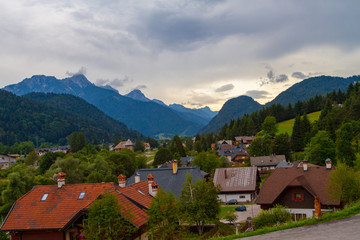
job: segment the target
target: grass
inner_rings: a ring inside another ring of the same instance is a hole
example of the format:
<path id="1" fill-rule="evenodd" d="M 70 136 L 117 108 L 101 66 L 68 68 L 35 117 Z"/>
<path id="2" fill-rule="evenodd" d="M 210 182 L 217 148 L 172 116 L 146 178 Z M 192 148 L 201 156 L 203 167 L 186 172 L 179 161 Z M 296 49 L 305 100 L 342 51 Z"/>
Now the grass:
<path id="1" fill-rule="evenodd" d="M 219 219 L 223 219 L 225 215 L 229 212 L 235 212 L 235 207 L 238 205 L 222 205 L 220 208 Z"/>
<path id="2" fill-rule="evenodd" d="M 292 119 L 278 123 L 278 134 L 288 133 L 290 135 L 292 134 L 292 130 L 295 120 L 296 119 Z M 306 115 L 311 123 L 319 119 L 321 112 L 322 111 L 320 111 L 312 113 Z"/>
<path id="3" fill-rule="evenodd" d="M 322 216 L 321 218 L 317 219 L 313 218 L 309 219 L 306 219 L 294 222 L 290 222 L 285 224 L 280 225 L 271 227 L 267 227 L 253 231 L 254 232 L 241 233 L 237 235 L 232 235 L 224 237 L 218 238 L 214 238 L 211 240 L 228 240 L 247 237 L 264 234 L 276 231 L 289 229 L 292 228 L 322 223 L 330 221 L 335 220 L 341 219 L 353 216 L 360 213 L 360 201 L 358 201 L 342 210 L 334 212 L 327 213 Z"/>

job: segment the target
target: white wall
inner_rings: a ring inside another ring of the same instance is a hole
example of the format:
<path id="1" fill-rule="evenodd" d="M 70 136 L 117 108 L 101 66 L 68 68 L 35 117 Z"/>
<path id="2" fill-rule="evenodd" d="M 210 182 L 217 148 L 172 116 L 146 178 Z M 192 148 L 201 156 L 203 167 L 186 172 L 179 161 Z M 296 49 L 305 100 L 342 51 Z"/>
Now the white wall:
<path id="1" fill-rule="evenodd" d="M 307 219 L 308 218 L 312 218 L 314 215 L 315 209 L 300 209 L 288 208 L 290 209 L 286 209 L 292 214 L 306 214 Z M 331 209 L 321 209 L 321 212 L 334 211 Z"/>
<path id="2" fill-rule="evenodd" d="M 242 193 L 244 194 L 239 193 L 237 194 L 218 194 L 218 198 L 222 201 L 220 202 L 226 202 L 232 199 L 236 199 L 239 202 L 243 202 L 252 201 L 251 194 L 249 193 Z M 243 198 L 240 197 L 243 196 Z"/>

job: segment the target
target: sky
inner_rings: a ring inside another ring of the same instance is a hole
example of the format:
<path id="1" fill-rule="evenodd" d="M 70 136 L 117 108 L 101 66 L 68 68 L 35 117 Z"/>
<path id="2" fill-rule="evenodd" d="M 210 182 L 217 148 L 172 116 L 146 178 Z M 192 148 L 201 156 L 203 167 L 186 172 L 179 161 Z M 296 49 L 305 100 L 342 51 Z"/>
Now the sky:
<path id="1" fill-rule="evenodd" d="M 125 94 L 134 89 L 139 89 L 150 99 L 159 99 L 168 104 L 177 103 L 193 108 L 208 106 L 213 110 L 219 110 L 226 100 L 242 95 L 250 96 L 260 103 L 266 103 L 294 84 L 306 78 L 321 75 L 339 76 L 346 77 L 360 74 L 360 1 L 304 0 L 245 0 L 142 0 L 63 0 L 59 1 L 39 0 L 0 0 L 0 88 L 17 83 L 33 75 L 48 75 L 62 79 L 81 72 L 93 83 L 99 86 L 109 85 L 118 90 L 120 94 Z"/>

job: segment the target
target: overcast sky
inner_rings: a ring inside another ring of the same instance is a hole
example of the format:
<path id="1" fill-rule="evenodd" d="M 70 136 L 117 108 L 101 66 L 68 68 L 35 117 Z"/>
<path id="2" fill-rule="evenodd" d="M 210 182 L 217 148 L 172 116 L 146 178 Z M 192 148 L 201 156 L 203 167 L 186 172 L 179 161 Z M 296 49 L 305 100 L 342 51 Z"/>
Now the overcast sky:
<path id="1" fill-rule="evenodd" d="M 63 0 L 59 1 L 43 0 L 0 0 L 0 88 L 38 74 L 50 75 L 61 79 L 78 72 L 84 73 L 90 81 L 98 85 L 110 85 L 124 94 L 138 87 L 148 98 L 163 100 L 166 104 L 177 103 L 196 108 L 206 106 L 218 111 L 227 99 L 247 94 L 262 104 L 274 98 L 277 94 L 305 78 L 318 75 L 347 76 L 360 74 L 360 0 L 349 1 L 311 0 L 307 1 L 275 0 L 254 1 L 231 0 L 227 1 L 215 0 L 145 0 L 141 1 L 131 0 Z"/>

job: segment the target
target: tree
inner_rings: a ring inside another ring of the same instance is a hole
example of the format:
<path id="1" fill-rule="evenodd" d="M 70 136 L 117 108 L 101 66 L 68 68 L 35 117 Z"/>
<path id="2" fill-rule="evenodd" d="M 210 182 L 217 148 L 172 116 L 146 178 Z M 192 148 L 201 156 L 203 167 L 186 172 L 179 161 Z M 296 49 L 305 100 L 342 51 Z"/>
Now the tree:
<path id="1" fill-rule="evenodd" d="M 193 166 L 199 166 L 201 169 L 207 173 L 213 174 L 214 173 L 216 168 L 218 168 L 222 167 L 224 163 L 214 154 L 209 154 L 204 152 L 202 152 L 197 155 L 197 157 L 196 155 L 192 163 Z"/>
<path id="2" fill-rule="evenodd" d="M 336 151 L 336 157 L 338 161 L 348 166 L 353 167 L 355 159 L 356 159 L 354 151 L 352 148 L 352 140 L 354 136 L 354 130 L 353 126 L 351 122 L 347 122 L 349 123 L 345 123 L 337 130 Z"/>
<path id="3" fill-rule="evenodd" d="M 324 166 L 325 164 L 325 160 L 328 158 L 333 158 L 335 155 L 335 145 L 329 135 L 326 131 L 319 131 L 310 141 L 305 151 L 306 156 L 309 161 L 310 162 L 317 165 L 321 165 Z M 333 163 L 335 163 L 334 160 Z"/>
<path id="4" fill-rule="evenodd" d="M 273 144 L 272 152 L 275 154 L 280 155 L 285 155 L 286 159 L 289 160 L 290 160 L 291 155 L 290 152 L 291 152 L 290 145 L 289 135 L 286 133 L 277 135 L 276 134 Z"/>
<path id="5" fill-rule="evenodd" d="M 303 151 L 304 145 L 304 135 L 301 122 L 301 118 L 298 114 L 295 118 L 295 122 L 294 122 L 292 134 L 291 139 L 291 147 L 293 151 L 298 152 Z"/>
<path id="6" fill-rule="evenodd" d="M 352 168 L 343 164 L 339 164 L 336 169 L 331 172 L 329 183 L 326 190 L 330 193 L 331 197 L 335 200 L 339 200 L 342 202 L 347 203 L 355 201 L 360 199 L 360 180 L 359 173 L 354 171 Z"/>
<path id="7" fill-rule="evenodd" d="M 54 164 L 56 159 L 59 158 L 63 158 L 65 155 L 65 153 L 59 152 L 47 152 L 45 155 L 41 156 L 39 169 L 41 174 L 43 174 L 50 168 L 52 164 Z"/>
<path id="8" fill-rule="evenodd" d="M 146 142 L 150 144 L 151 148 L 157 148 L 159 145 L 158 141 L 156 139 L 149 137 L 147 137 L 145 141 Z"/>
<path id="9" fill-rule="evenodd" d="M 179 136 L 177 135 L 175 135 L 172 140 L 170 144 L 170 150 L 172 154 L 179 153 L 180 156 L 182 157 L 186 157 L 186 153 L 182 144 L 182 142 Z"/>
<path id="10" fill-rule="evenodd" d="M 274 137 L 276 133 L 278 130 L 276 119 L 274 116 L 267 116 L 264 120 L 263 124 L 262 125 L 262 129 L 264 132 L 272 137 Z"/>
<path id="11" fill-rule="evenodd" d="M 144 144 L 138 137 L 135 142 L 134 150 L 135 152 L 138 151 L 144 152 L 145 148 Z"/>
<path id="12" fill-rule="evenodd" d="M 260 131 L 254 140 L 251 144 L 248 149 L 249 154 L 252 156 L 267 156 L 271 154 L 272 150 L 272 142 L 270 136 L 271 135 L 262 135 L 264 131 Z"/>
<path id="13" fill-rule="evenodd" d="M 132 234 L 136 232 L 137 228 L 130 222 L 133 217 L 129 211 L 125 211 L 119 203 L 119 201 L 116 196 L 111 193 L 105 193 L 100 198 L 93 202 L 89 208 L 88 218 L 87 219 L 83 230 L 84 234 L 88 240 L 98 240 L 102 239 L 106 240 L 119 239 L 131 239 Z"/>
<path id="14" fill-rule="evenodd" d="M 33 151 L 34 152 L 30 152 L 26 157 L 24 160 L 24 163 L 27 165 L 35 165 L 33 164 L 39 160 L 39 156 Z"/>
<path id="15" fill-rule="evenodd" d="M 162 148 L 158 150 L 155 155 L 153 165 L 155 167 L 171 160 L 172 160 L 172 155 L 170 151 L 166 148 Z"/>
<path id="16" fill-rule="evenodd" d="M 201 180 L 197 180 L 194 185 L 190 174 L 187 174 L 186 179 L 185 185 L 181 192 L 180 199 L 180 212 L 182 216 L 183 221 L 189 224 L 195 224 L 197 228 L 199 235 L 203 233 L 205 224 L 208 223 L 215 222 L 217 218 L 220 208 L 217 196 L 219 189 L 215 187 L 212 181 L 208 181 L 205 179 Z"/>
<path id="17" fill-rule="evenodd" d="M 64 159 L 60 159 L 56 160 L 56 161 L 46 173 L 46 175 L 50 177 L 54 174 L 60 172 L 60 171 L 66 173 L 66 183 L 72 184 L 77 183 L 81 183 L 83 182 L 85 170 L 87 166 L 86 166 L 78 159 L 71 156 L 71 157 L 66 158 Z"/>
<path id="18" fill-rule="evenodd" d="M 308 118 L 306 113 L 305 112 L 302 118 L 302 125 L 304 136 L 304 147 L 310 140 L 310 134 L 311 128 L 311 124 Z"/>
<path id="19" fill-rule="evenodd" d="M 179 225 L 179 203 L 175 196 L 171 191 L 167 193 L 160 188 L 157 193 L 155 197 L 151 200 L 150 207 L 148 212 L 149 218 L 149 226 L 152 237 L 152 239 L 167 240 L 175 239 L 179 239 L 179 234 L 181 233 Z"/>
<path id="20" fill-rule="evenodd" d="M 69 138 L 69 143 L 71 151 L 72 152 L 74 153 L 77 152 L 82 149 L 86 146 L 86 139 L 85 135 L 81 132 L 77 133 L 76 131 L 72 133 Z"/>
<path id="21" fill-rule="evenodd" d="M 115 135 L 113 143 L 115 147 L 116 146 L 120 143 L 120 142 L 119 138 L 116 136 Z"/>

